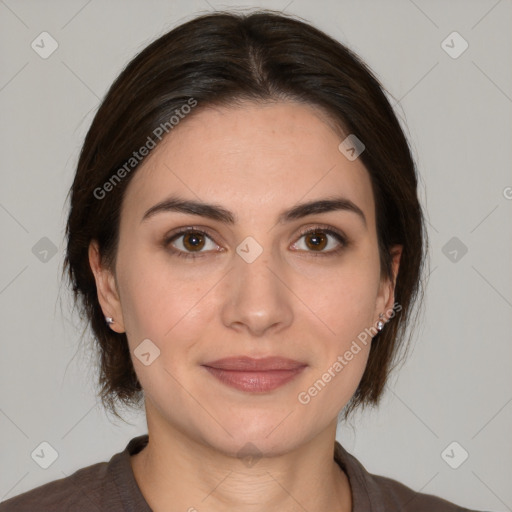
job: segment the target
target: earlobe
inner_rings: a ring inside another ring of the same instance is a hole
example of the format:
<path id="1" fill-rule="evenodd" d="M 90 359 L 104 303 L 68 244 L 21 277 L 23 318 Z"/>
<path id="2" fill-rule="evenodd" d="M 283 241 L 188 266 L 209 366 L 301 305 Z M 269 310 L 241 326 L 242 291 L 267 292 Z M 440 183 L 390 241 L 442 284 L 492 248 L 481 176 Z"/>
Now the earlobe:
<path id="1" fill-rule="evenodd" d="M 113 274 L 110 269 L 106 268 L 102 265 L 98 242 L 94 239 L 89 245 L 88 253 L 90 266 L 94 276 L 96 284 L 98 299 L 106 320 L 112 330 L 121 333 L 125 331 L 123 319 L 120 300 L 116 282 Z"/>

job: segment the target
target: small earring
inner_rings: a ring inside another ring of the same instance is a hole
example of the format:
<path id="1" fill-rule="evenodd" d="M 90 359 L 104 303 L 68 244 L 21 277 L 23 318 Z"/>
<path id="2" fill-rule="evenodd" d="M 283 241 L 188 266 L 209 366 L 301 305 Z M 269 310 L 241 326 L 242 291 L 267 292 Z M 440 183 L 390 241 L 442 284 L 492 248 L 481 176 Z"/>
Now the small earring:
<path id="1" fill-rule="evenodd" d="M 105 317 L 105 319 L 106 323 L 110 325 L 110 324 L 114 323 L 114 321 L 112 317 Z"/>
<path id="2" fill-rule="evenodd" d="M 377 323 L 377 327 L 378 331 L 382 331 L 383 328 L 385 324 L 383 320 L 382 321 L 383 316 L 381 312 L 379 315 L 379 321 Z"/>

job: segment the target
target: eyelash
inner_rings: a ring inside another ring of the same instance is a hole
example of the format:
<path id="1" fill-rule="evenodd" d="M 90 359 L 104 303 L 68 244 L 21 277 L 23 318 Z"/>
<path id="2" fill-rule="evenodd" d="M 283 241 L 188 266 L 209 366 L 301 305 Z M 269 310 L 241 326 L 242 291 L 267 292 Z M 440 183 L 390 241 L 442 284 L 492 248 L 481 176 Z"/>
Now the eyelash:
<path id="1" fill-rule="evenodd" d="M 316 257 L 335 256 L 342 252 L 349 244 L 349 243 L 345 235 L 335 229 L 319 225 L 307 229 L 301 232 L 298 239 L 299 240 L 306 235 L 316 233 L 322 233 L 333 236 L 340 244 L 339 248 L 325 252 L 305 251 Z M 164 239 L 164 246 L 173 254 L 182 258 L 190 258 L 195 259 L 203 256 L 202 252 L 192 253 L 172 248 L 171 243 L 182 236 L 191 233 L 197 233 L 205 235 L 213 241 L 213 237 L 203 228 L 196 228 L 192 226 L 172 234 Z"/>

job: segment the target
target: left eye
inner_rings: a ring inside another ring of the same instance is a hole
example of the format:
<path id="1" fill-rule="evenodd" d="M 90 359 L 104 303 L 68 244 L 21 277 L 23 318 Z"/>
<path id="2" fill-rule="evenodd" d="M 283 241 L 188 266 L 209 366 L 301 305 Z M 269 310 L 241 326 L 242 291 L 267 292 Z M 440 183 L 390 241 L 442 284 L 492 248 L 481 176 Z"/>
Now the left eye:
<path id="1" fill-rule="evenodd" d="M 310 252 L 328 253 L 337 252 L 347 245 L 346 239 L 341 234 L 329 229 L 314 228 L 301 234 L 300 240 L 304 239 L 303 247 L 298 247 L 299 250 L 304 250 Z M 330 244 L 330 243 L 329 237 L 334 239 L 336 241 Z M 294 246 L 300 245 L 297 241 Z M 339 248 L 335 248 L 337 244 Z M 323 250 L 327 248 L 329 250 Z"/>

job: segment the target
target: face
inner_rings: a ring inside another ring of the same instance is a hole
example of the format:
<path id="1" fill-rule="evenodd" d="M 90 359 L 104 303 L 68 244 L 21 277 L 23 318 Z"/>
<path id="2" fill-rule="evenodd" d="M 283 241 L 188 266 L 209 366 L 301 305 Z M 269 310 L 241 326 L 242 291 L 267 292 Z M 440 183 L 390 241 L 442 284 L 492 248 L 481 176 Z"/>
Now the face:
<path id="1" fill-rule="evenodd" d="M 350 162 L 338 148 L 342 139 L 318 111 L 309 106 L 290 102 L 263 105 L 251 103 L 231 108 L 203 109 L 184 121 L 149 155 L 129 184 L 122 206 L 118 252 L 114 273 L 100 272 L 92 245 L 90 255 L 104 314 L 115 318 L 114 330 L 127 333 L 134 366 L 145 393 L 148 423 L 158 424 L 231 455 L 250 441 L 263 453 L 284 453 L 325 431 L 354 393 L 365 369 L 371 342 L 362 343 L 360 334 L 377 323 L 380 314 L 393 306 L 393 292 L 390 282 L 380 276 L 374 201 L 370 178 L 359 158 Z M 279 370 L 252 372 L 246 366 L 214 368 L 207 363 L 230 357 L 279 357 L 293 360 L 293 371 L 277 362 Z M 207 204 L 218 210 L 178 208 L 164 202 L 170 198 Z M 340 201 L 335 206 L 303 208 L 298 206 L 319 201 Z"/>

